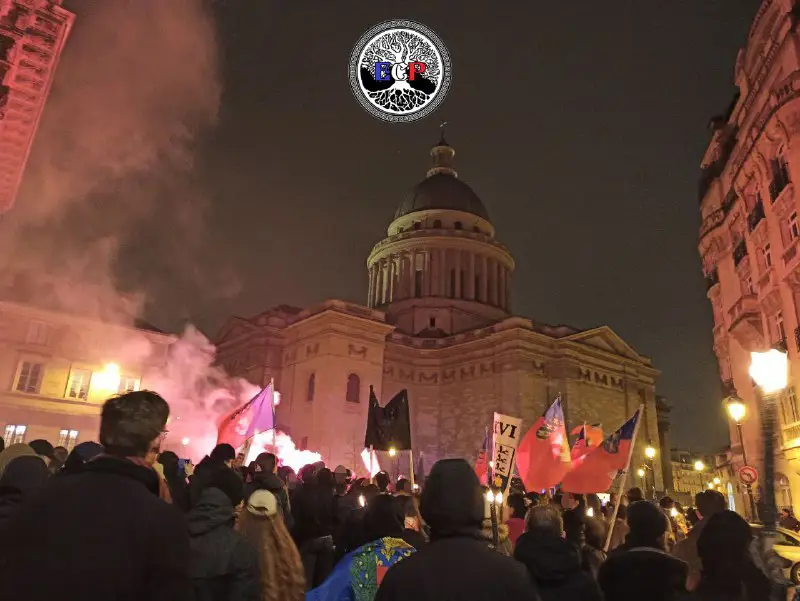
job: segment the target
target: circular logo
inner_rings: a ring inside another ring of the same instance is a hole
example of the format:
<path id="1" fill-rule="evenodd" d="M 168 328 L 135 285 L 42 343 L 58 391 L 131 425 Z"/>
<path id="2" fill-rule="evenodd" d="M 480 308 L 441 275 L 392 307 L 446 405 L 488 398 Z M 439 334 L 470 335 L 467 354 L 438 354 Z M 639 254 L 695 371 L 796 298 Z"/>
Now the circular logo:
<path id="1" fill-rule="evenodd" d="M 361 37 L 352 52 L 349 67 L 349 74 L 352 91 L 359 102 L 370 114 L 379 119 L 392 122 L 409 122 L 424 118 L 437 108 L 446 95 L 452 79 L 452 67 L 449 53 L 441 40 L 433 31 L 421 24 L 407 20 L 391 20 L 374 26 Z"/>

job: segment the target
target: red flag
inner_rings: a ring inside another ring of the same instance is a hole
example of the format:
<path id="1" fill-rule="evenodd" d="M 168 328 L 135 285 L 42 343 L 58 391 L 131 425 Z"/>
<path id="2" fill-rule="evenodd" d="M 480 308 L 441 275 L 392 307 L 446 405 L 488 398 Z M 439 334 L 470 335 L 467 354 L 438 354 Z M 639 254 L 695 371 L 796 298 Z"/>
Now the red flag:
<path id="1" fill-rule="evenodd" d="M 520 444 L 517 454 L 517 462 L 520 476 L 527 490 L 538 491 L 554 487 L 559 483 L 570 468 L 570 461 L 569 446 L 564 421 L 562 405 L 559 397 L 542 417 L 528 430 Z"/>
<path id="2" fill-rule="evenodd" d="M 571 450 L 571 459 L 574 462 L 581 458 L 603 442 L 602 428 L 598 426 L 592 426 L 584 424 L 572 430 L 572 434 L 579 434 Z"/>
<path id="3" fill-rule="evenodd" d="M 256 433 L 255 428 L 270 421 L 274 424 L 273 388 L 271 383 L 245 404 L 235 409 L 223 418 L 219 426 L 217 444 L 226 443 L 237 449 L 243 445 L 245 441 Z"/>
<path id="4" fill-rule="evenodd" d="M 574 462 L 572 470 L 567 473 L 561 484 L 562 491 L 578 494 L 586 494 L 606 492 L 611 485 L 618 471 L 626 468 L 629 458 L 639 416 L 638 410 L 622 427 L 607 438 L 602 445 L 591 450 Z"/>

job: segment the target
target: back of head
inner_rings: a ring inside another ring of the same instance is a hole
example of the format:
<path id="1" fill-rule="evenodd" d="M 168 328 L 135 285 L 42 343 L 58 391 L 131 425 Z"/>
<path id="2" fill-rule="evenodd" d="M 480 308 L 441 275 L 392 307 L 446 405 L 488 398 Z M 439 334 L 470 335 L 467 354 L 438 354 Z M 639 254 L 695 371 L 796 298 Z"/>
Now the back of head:
<path id="1" fill-rule="evenodd" d="M 64 466 L 64 472 L 72 472 L 76 471 L 88 461 L 103 453 L 103 448 L 99 443 L 88 441 L 79 444 L 75 446 L 68 456 Z"/>
<path id="2" fill-rule="evenodd" d="M 114 397 L 106 401 L 102 409 L 99 439 L 106 453 L 117 456 L 127 456 L 144 457 L 148 452 L 152 443 L 163 433 L 169 414 L 169 406 L 163 398 L 154 392 L 146 391 L 137 391 Z"/>
<path id="3" fill-rule="evenodd" d="M 524 495 L 519 493 L 513 493 L 508 496 L 507 501 L 507 505 L 513 512 L 513 518 L 525 519 L 527 509 Z"/>
<path id="4" fill-rule="evenodd" d="M 365 535 L 368 541 L 372 541 L 386 537 L 400 538 L 402 535 L 404 516 L 400 517 L 401 509 L 393 497 L 386 495 L 378 495 L 366 505 L 363 521 Z"/>
<path id="5" fill-rule="evenodd" d="M 727 506 L 725 498 L 720 492 L 713 490 L 705 490 L 695 496 L 695 502 L 697 511 L 702 519 L 710 518 L 713 515 L 726 510 Z"/>
<path id="6" fill-rule="evenodd" d="M 209 472 L 204 483 L 204 489 L 212 488 L 216 488 L 222 491 L 229 499 L 233 507 L 237 507 L 242 502 L 244 494 L 244 485 L 243 481 L 235 471 L 226 467 L 221 467 L 213 469 Z"/>
<path id="7" fill-rule="evenodd" d="M 527 515 L 526 522 L 526 531 L 539 534 L 545 534 L 557 537 L 562 537 L 564 533 L 564 526 L 561 513 L 555 505 L 551 504 L 531 507 Z"/>
<path id="8" fill-rule="evenodd" d="M 660 508 L 646 501 L 637 501 L 630 504 L 627 511 L 627 522 L 630 530 L 625 541 L 631 546 L 646 546 L 658 548 L 662 548 L 664 543 L 664 536 L 669 527 L 668 519 Z"/>
<path id="9" fill-rule="evenodd" d="M 480 530 L 484 514 L 484 500 L 481 493 L 481 485 L 472 467 L 462 459 L 448 459 L 439 461 L 433 466 L 422 494 L 420 507 L 422 516 L 431 528 L 431 533 L 434 538 L 458 535 Z"/>
<path id="10" fill-rule="evenodd" d="M 209 455 L 209 457 L 212 462 L 223 463 L 234 460 L 236 457 L 236 452 L 232 445 L 225 443 L 221 443 L 216 446 Z"/>
<path id="11" fill-rule="evenodd" d="M 261 472 L 272 474 L 276 472 L 277 460 L 276 456 L 272 453 L 267 452 L 263 452 L 256 457 L 255 462 L 256 465 Z"/>
<path id="12" fill-rule="evenodd" d="M 37 454 L 29 445 L 22 443 L 15 443 L 6 448 L 0 455 L 0 476 L 1 476 L 10 462 L 19 457 L 26 456 L 36 456 Z"/>
<path id="13" fill-rule="evenodd" d="M 626 492 L 626 497 L 630 505 L 635 502 L 644 500 L 644 496 L 641 489 L 637 487 L 633 487 Z"/>
<path id="14" fill-rule="evenodd" d="M 321 468 L 316 474 L 316 480 L 318 485 L 325 489 L 333 490 L 336 484 L 334 475 L 329 468 Z"/>
<path id="15" fill-rule="evenodd" d="M 384 471 L 381 471 L 376 474 L 374 478 L 374 482 L 378 487 L 381 492 L 387 492 L 389 486 L 391 481 L 389 474 Z"/>
<path id="16" fill-rule="evenodd" d="M 55 450 L 53 446 L 49 441 L 42 439 L 37 439 L 27 443 L 36 453 L 38 455 L 42 457 L 46 457 L 47 459 L 52 460 L 55 458 Z"/>
<path id="17" fill-rule="evenodd" d="M 672 509 L 675 504 L 672 498 L 668 496 L 663 496 L 659 502 L 659 506 L 663 509 L 668 511 Z"/>
<path id="18" fill-rule="evenodd" d="M 411 481 L 405 478 L 398 478 L 396 485 L 396 492 L 401 493 L 408 494 L 412 494 L 413 490 L 412 486 Z"/>
<path id="19" fill-rule="evenodd" d="M 0 489 L 10 489 L 25 494 L 44 483 L 49 475 L 49 471 L 42 458 L 38 456 L 21 456 L 11 460 L 0 478 Z"/>
<path id="20" fill-rule="evenodd" d="M 172 451 L 162 451 L 158 456 L 157 460 L 165 469 L 165 471 L 173 468 L 177 469 L 179 459 L 176 453 Z"/>

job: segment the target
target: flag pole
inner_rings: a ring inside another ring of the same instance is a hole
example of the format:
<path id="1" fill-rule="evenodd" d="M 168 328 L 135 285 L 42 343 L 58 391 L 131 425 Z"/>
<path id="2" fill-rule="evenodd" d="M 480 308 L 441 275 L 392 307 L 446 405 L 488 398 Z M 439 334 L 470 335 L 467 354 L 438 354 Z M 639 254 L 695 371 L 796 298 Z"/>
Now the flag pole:
<path id="1" fill-rule="evenodd" d="M 627 479 L 629 469 L 635 447 L 635 443 L 637 438 L 640 425 L 644 417 L 644 404 L 640 404 L 638 412 L 638 416 L 632 437 L 630 449 L 626 465 L 621 474 L 613 510 L 609 523 L 609 526 L 603 551 L 607 553 L 610 545 L 622 496 Z"/>
<path id="2" fill-rule="evenodd" d="M 369 449 L 370 459 L 370 469 L 369 467 L 370 475 L 370 484 L 374 484 L 374 445 L 370 445 Z"/>
<path id="3" fill-rule="evenodd" d="M 410 477 L 412 489 L 412 494 L 415 487 L 415 473 L 414 468 L 413 449 L 409 449 L 410 474 Z"/>
<path id="4" fill-rule="evenodd" d="M 272 415 L 272 452 L 276 455 L 276 416 L 275 399 L 275 395 L 274 378 L 271 378 L 270 381 L 271 397 L 273 398 L 270 399 Z"/>

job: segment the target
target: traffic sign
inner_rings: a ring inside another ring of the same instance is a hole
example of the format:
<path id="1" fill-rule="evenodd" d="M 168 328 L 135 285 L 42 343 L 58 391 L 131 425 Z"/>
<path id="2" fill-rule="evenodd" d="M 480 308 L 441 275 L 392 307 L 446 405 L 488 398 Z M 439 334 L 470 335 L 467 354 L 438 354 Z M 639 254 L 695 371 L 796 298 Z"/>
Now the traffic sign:
<path id="1" fill-rule="evenodd" d="M 755 467 L 750 466 L 746 465 L 741 467 L 738 471 L 739 478 L 742 483 L 746 485 L 751 485 L 758 480 L 758 472 Z"/>

